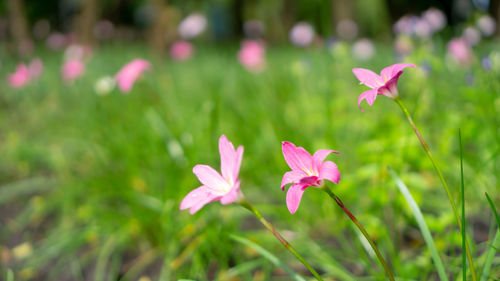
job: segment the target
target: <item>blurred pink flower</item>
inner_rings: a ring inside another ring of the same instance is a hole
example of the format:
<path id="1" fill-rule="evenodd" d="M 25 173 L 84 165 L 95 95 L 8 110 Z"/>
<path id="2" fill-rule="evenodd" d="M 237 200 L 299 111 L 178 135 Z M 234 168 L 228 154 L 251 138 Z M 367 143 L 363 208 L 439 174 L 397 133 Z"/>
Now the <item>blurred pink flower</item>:
<path id="1" fill-rule="evenodd" d="M 422 15 L 423 20 L 425 20 L 430 26 L 432 32 L 435 32 L 440 30 L 444 28 L 446 25 L 447 20 L 445 14 L 440 10 L 436 8 L 429 8 L 429 9 L 425 11 Z"/>
<path id="2" fill-rule="evenodd" d="M 189 59 L 193 54 L 194 50 L 194 46 L 190 43 L 186 41 L 177 41 L 172 45 L 170 49 L 170 53 L 173 59 L 177 60 L 182 61 Z"/>
<path id="3" fill-rule="evenodd" d="M 147 61 L 143 59 L 135 59 L 127 64 L 116 74 L 115 79 L 120 89 L 123 93 L 128 93 L 131 89 L 136 80 L 140 77 L 143 72 L 151 67 L 151 64 Z"/>
<path id="4" fill-rule="evenodd" d="M 211 167 L 206 165 L 197 165 L 193 168 L 193 172 L 198 178 L 203 185 L 189 192 L 182 201 L 180 206 L 180 210 L 189 209 L 191 214 L 195 213 L 207 204 L 215 201 L 219 201 L 224 205 L 229 204 L 236 201 L 240 190 L 240 183 L 238 179 L 243 153 L 243 146 L 239 146 L 236 151 L 231 142 L 223 135 L 219 138 L 219 149 L 221 160 L 221 174 Z"/>
<path id="5" fill-rule="evenodd" d="M 28 67 L 29 75 L 31 79 L 38 79 L 42 73 L 43 71 L 43 65 L 42 61 L 38 58 L 34 58 L 30 63 Z"/>
<path id="6" fill-rule="evenodd" d="M 62 68 L 62 72 L 63 80 L 70 82 L 83 75 L 84 71 L 85 71 L 85 67 L 84 63 L 79 60 L 75 59 L 68 59 L 64 64 Z"/>
<path id="7" fill-rule="evenodd" d="M 261 42 L 254 40 L 246 40 L 242 42 L 240 51 L 238 53 L 238 59 L 243 66 L 249 70 L 255 72 L 263 71 L 266 65 L 265 56 L 265 48 Z"/>
<path id="8" fill-rule="evenodd" d="M 8 76 L 7 80 L 9 85 L 14 88 L 21 88 L 28 84 L 30 79 L 30 76 L 28 68 L 24 63 L 22 63 L 17 65 L 16 71 L 12 74 L 8 75 Z"/>
<path id="9" fill-rule="evenodd" d="M 395 64 L 387 67 L 382 70 L 380 76 L 370 70 L 361 68 L 355 68 L 352 70 L 354 74 L 362 84 L 364 84 L 373 89 L 363 92 L 358 99 L 358 105 L 362 111 L 361 106 L 362 100 L 366 100 L 370 107 L 374 102 L 378 94 L 379 95 L 383 95 L 389 97 L 393 99 L 398 97 L 397 84 L 399 78 L 402 73 L 404 68 L 408 67 L 412 67 L 417 68 L 412 64 L 403 63 L 399 64 Z"/>
<path id="10" fill-rule="evenodd" d="M 447 47 L 448 55 L 453 59 L 460 64 L 464 66 L 468 66 L 471 62 L 473 58 L 473 55 L 472 50 L 469 44 L 462 38 L 454 38 L 448 43 Z"/>
<path id="11" fill-rule="evenodd" d="M 287 184 L 292 184 L 289 188 L 286 197 L 286 202 L 290 213 L 294 214 L 298 208 L 303 194 L 306 188 L 311 186 L 320 187 L 325 179 L 337 184 L 340 179 L 340 173 L 335 163 L 331 161 L 323 161 L 330 153 L 339 153 L 335 151 L 326 149 L 316 151 L 312 157 L 303 147 L 297 147 L 292 143 L 284 141 L 282 144 L 282 149 L 285 160 L 292 170 L 284 174 L 281 184 L 281 188 L 283 191 Z"/>

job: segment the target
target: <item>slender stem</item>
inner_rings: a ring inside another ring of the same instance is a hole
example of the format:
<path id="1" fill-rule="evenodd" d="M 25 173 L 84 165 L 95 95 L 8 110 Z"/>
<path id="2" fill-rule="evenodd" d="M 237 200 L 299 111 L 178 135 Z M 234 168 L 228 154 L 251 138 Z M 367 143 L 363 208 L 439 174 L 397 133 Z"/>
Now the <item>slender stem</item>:
<path id="1" fill-rule="evenodd" d="M 411 115 L 402 101 L 398 96 L 393 100 L 400 106 L 408 120 L 420 142 L 423 148 L 431 162 L 440 179 L 448 197 L 450 203 L 452 207 L 455 217 L 461 231 L 463 231 L 462 227 L 463 228 L 460 217 L 458 213 L 457 208 L 452 195 L 449 188 L 437 163 L 432 155 L 430 150 L 427 144 L 423 138 L 420 132 L 413 121 Z M 476 281 L 477 279 L 471 253 L 470 247 L 468 241 L 466 241 L 465 247 L 468 260 L 473 281 Z"/>
<path id="2" fill-rule="evenodd" d="M 302 257 L 284 237 L 282 237 L 272 224 L 263 217 L 260 213 L 247 199 L 243 197 L 243 198 L 239 200 L 239 204 L 253 213 L 262 224 L 280 241 L 282 245 L 294 255 L 311 273 L 318 281 L 324 281 L 321 277 L 313 267 Z"/>
<path id="3" fill-rule="evenodd" d="M 394 281 L 395 280 L 391 271 L 385 260 L 381 254 L 377 247 L 367 232 L 364 228 L 356 218 L 345 206 L 339 197 L 334 194 L 325 184 L 321 189 L 325 191 L 342 209 L 358 228 L 367 240 L 376 254 L 378 259 L 385 271 L 390 281 Z"/>

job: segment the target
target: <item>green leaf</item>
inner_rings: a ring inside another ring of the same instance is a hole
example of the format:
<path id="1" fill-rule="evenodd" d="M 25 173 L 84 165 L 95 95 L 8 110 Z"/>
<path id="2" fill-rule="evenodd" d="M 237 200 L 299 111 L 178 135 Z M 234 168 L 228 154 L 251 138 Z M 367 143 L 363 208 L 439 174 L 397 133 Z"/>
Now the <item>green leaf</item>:
<path id="1" fill-rule="evenodd" d="M 389 173 L 396 183 L 397 187 L 404 197 L 410 208 L 412 212 L 415 217 L 416 221 L 426 243 L 429 250 L 439 276 L 441 280 L 448 280 L 444 265 L 438 252 L 431 234 L 422 214 L 422 213 L 410 192 L 405 184 L 397 175 L 393 170 L 389 168 Z"/>
<path id="2" fill-rule="evenodd" d="M 265 258 L 275 265 L 280 267 L 288 273 L 294 280 L 299 281 L 305 281 L 305 279 L 298 274 L 296 273 L 286 265 L 277 257 L 259 245 L 243 237 L 236 235 L 232 234 L 231 233 L 230 238 L 253 249 L 259 253 Z"/>
<path id="3" fill-rule="evenodd" d="M 497 223 L 497 230 L 492 243 L 487 251 L 486 256 L 485 262 L 481 276 L 480 281 L 487 281 L 489 276 L 489 274 L 496 251 L 498 251 L 498 247 L 500 246 L 500 218 L 496 209 L 493 203 L 493 202 L 487 193 L 485 193 L 485 195 L 494 215 L 496 219 Z"/>

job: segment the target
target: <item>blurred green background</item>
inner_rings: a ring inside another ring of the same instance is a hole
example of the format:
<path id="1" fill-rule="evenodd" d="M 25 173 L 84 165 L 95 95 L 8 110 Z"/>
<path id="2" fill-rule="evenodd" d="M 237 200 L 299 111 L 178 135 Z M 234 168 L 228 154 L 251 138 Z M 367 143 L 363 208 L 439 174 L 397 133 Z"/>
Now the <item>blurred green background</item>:
<path id="1" fill-rule="evenodd" d="M 452 281 L 461 277 L 461 237 L 440 182 L 400 109 L 390 99 L 380 96 L 372 107 L 363 102 L 364 114 L 357 106 L 358 95 L 367 89 L 351 73 L 355 66 L 377 71 L 396 62 L 415 63 L 419 68 L 405 70 L 397 88 L 442 168 L 458 204 L 460 186 L 458 128 L 462 131 L 467 218 L 477 269 L 482 268 L 496 225 L 483 193 L 488 192 L 497 206 L 500 202 L 500 54 L 498 32 L 499 1 L 386 1 L 382 0 L 292 1 L 131 1 L 34 1 L 8 0 L 0 4 L 0 275 L 4 280 L 290 280 L 289 276 L 254 248 L 234 241 L 230 235 L 243 236 L 268 250 L 294 270 L 310 279 L 306 270 L 247 211 L 234 204 L 227 206 L 212 202 L 194 215 L 178 209 L 183 196 L 200 185 L 191 170 L 198 163 L 219 167 L 218 138 L 223 133 L 236 145 L 244 145 L 245 151 L 240 176 L 242 191 L 327 280 L 384 280 L 384 275 L 343 212 L 318 190 L 309 188 L 297 213 L 291 216 L 285 205 L 285 194 L 279 187 L 283 173 L 289 170 L 281 152 L 281 141 L 290 141 L 311 151 L 327 148 L 341 152 L 328 158 L 337 164 L 343 178 L 333 189 L 369 231 L 400 280 L 439 280 L 428 250 L 409 207 L 387 171 L 391 167 L 408 186 L 423 213 Z M 102 92 L 96 84 L 102 77 L 114 76 L 124 64 L 138 57 L 151 61 L 153 67 L 142 75 L 127 95 L 116 89 Z M 65 49 L 72 45 L 92 46 L 84 75 L 70 84 L 60 79 Z M 44 63 L 42 76 L 20 89 L 10 87 L 7 78 L 20 62 L 27 62 L 38 57 Z M 256 70 L 237 62 L 241 39 L 254 39 L 265 45 L 264 66 Z M 207 24 L 202 33 L 194 38 L 181 34 L 178 25 L 193 12 L 204 16 Z M 314 31 L 314 38 L 304 46 L 295 46 L 290 31 L 298 21 L 308 22 Z M 445 26 L 429 30 L 417 28 L 431 6 L 443 11 Z M 195 49 L 188 59 L 174 59 L 170 47 L 179 40 L 189 41 Z M 453 37 L 466 41 L 467 59 L 460 58 L 448 43 Z M 500 273 L 500 255 L 496 254 L 488 280 L 498 280 Z M 493 32 L 483 31 L 480 21 L 486 17 L 493 21 Z M 60 46 L 51 44 L 48 38 L 55 33 L 65 36 Z M 406 16 L 403 32 L 396 24 Z"/>

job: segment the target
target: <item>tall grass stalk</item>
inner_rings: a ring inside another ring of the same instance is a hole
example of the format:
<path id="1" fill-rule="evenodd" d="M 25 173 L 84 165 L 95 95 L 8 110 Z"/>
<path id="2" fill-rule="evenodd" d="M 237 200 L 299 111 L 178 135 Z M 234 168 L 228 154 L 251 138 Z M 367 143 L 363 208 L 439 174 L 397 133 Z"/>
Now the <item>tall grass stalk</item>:
<path id="1" fill-rule="evenodd" d="M 440 169 L 431 152 L 427 144 L 423 138 L 420 132 L 416 126 L 411 115 L 402 101 L 398 96 L 394 100 L 401 108 L 407 118 L 408 121 L 412 127 L 423 148 L 431 162 L 440 179 L 445 190 L 453 211 L 458 225 L 461 232 L 463 231 L 463 226 L 455 203 L 453 197 L 447 184 Z M 473 281 L 477 281 L 477 278 L 470 248 L 468 241 L 465 241 L 465 247 L 467 258 L 468 260 Z"/>
<path id="2" fill-rule="evenodd" d="M 396 183 L 397 187 L 404 197 L 410 208 L 410 209 L 415 217 L 415 219 L 429 250 L 439 276 L 440 280 L 444 281 L 448 281 L 448 279 L 445 268 L 442 261 L 431 234 L 422 214 L 422 213 L 410 192 L 405 184 L 397 175 L 393 170 L 389 168 L 389 172 L 392 177 Z"/>

